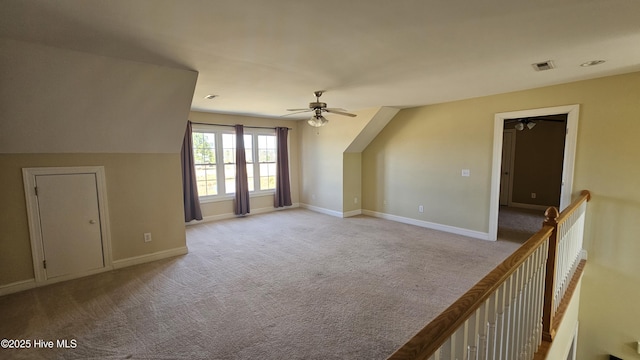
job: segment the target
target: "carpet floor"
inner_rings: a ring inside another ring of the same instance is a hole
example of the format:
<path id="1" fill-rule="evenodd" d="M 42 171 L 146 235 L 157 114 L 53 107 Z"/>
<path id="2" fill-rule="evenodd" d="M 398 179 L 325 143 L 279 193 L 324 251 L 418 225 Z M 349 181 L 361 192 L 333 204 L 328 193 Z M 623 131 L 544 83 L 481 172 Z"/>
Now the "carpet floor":
<path id="1" fill-rule="evenodd" d="M 499 208 L 498 225 L 498 240 L 510 241 L 519 243 L 523 243 L 527 240 L 534 234 L 541 229 L 545 216 L 543 210 L 526 209 L 513 207 L 502 206 Z"/>
<path id="2" fill-rule="evenodd" d="M 25 359 L 384 359 L 405 342 L 516 249 L 520 244 L 508 241 L 489 242 L 366 216 L 341 219 L 300 209 L 275 212 L 187 227 L 187 255 L 126 268 L 0 297 L 0 338 L 32 340 L 32 349 L 0 349 L 0 358 Z M 33 349 L 33 339 L 52 340 L 75 340 L 75 349 Z"/>

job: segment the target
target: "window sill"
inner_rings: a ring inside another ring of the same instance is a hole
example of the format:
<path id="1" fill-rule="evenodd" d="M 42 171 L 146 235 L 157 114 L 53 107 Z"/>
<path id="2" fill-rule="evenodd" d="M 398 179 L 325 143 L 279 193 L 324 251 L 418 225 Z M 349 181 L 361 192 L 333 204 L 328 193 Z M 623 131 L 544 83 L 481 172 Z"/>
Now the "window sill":
<path id="1" fill-rule="evenodd" d="M 200 197 L 199 198 L 201 204 L 212 203 L 226 201 L 230 201 L 235 199 L 235 194 L 227 194 L 223 195 L 220 195 Z M 275 190 L 266 190 L 262 191 L 258 191 L 250 192 L 250 198 L 258 197 L 271 196 L 275 195 Z"/>

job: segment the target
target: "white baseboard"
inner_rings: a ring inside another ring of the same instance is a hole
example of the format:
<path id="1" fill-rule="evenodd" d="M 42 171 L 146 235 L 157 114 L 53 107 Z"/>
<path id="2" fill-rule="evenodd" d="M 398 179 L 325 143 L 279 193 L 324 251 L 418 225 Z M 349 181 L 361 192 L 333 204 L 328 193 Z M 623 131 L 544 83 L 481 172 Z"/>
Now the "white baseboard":
<path id="1" fill-rule="evenodd" d="M 363 214 L 362 213 L 362 209 L 357 209 L 359 210 L 355 210 L 342 213 L 344 214 L 341 216 L 345 218 L 359 215 Z"/>
<path id="2" fill-rule="evenodd" d="M 539 210 L 544 211 L 550 207 L 552 206 L 550 205 L 539 205 L 522 203 L 510 202 L 508 206 L 513 207 L 528 209 Z"/>
<path id="3" fill-rule="evenodd" d="M 185 223 L 186 226 L 190 226 L 204 223 L 235 218 L 240 216 L 232 213 L 226 213 L 224 214 L 215 215 L 207 216 L 203 216 L 203 220 L 195 220 Z M 246 216 L 284 210 L 298 207 L 301 205 L 295 202 L 292 206 L 277 208 L 271 207 L 267 207 L 255 209 L 251 209 L 251 212 Z"/>
<path id="4" fill-rule="evenodd" d="M 16 282 L 4 285 L 0 285 L 0 296 L 27 290 L 37 287 L 49 285 L 55 283 L 69 280 L 92 275 L 103 272 L 149 262 L 175 256 L 187 254 L 188 250 L 186 246 L 178 248 L 171 249 L 129 258 L 120 260 L 116 260 L 112 262 L 112 266 L 110 266 L 78 274 L 53 278 L 38 283 L 33 279 Z"/>
<path id="5" fill-rule="evenodd" d="M 341 218 L 345 216 L 342 212 L 328 209 L 302 203 L 300 203 L 300 207 L 306 209 L 323 214 Z"/>
<path id="6" fill-rule="evenodd" d="M 110 265 L 96 269 L 84 271 L 79 273 L 64 275 L 46 279 L 38 282 L 35 278 L 10 284 L 0 287 L 0 296 L 6 294 L 27 290 L 32 288 L 45 286 L 70 280 L 89 276 L 109 271 L 114 268 Z"/>
<path id="7" fill-rule="evenodd" d="M 485 240 L 490 240 L 488 233 L 446 225 L 429 222 L 421 220 L 414 219 L 383 213 L 367 210 L 362 210 L 362 214 L 408 224 L 436 230 L 460 235 Z"/>
<path id="8" fill-rule="evenodd" d="M 20 281 L 0 286 L 0 296 L 2 296 L 26 290 L 31 289 L 36 287 L 35 279 L 30 279 L 28 280 Z"/>
<path id="9" fill-rule="evenodd" d="M 184 247 L 182 247 L 166 250 L 161 251 L 149 254 L 142 255 L 119 260 L 113 260 L 113 268 L 117 269 L 149 262 L 171 257 L 176 256 L 183 255 L 188 253 L 188 249 L 185 245 Z"/>

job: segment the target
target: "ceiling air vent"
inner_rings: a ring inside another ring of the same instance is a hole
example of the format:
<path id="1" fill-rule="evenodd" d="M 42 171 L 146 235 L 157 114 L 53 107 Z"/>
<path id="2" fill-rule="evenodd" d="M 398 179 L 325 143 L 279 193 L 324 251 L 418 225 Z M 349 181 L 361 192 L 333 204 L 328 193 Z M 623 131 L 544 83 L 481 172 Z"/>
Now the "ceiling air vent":
<path id="1" fill-rule="evenodd" d="M 555 68 L 555 66 L 551 60 L 546 61 L 532 64 L 532 67 L 537 71 L 541 71 L 550 70 Z"/>

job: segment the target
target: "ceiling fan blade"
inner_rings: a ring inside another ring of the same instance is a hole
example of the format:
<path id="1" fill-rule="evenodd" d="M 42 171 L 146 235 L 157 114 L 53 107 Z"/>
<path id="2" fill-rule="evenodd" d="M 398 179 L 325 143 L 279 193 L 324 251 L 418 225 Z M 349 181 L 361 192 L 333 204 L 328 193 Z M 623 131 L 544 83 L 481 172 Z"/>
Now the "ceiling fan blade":
<path id="1" fill-rule="evenodd" d="M 313 109 L 307 108 L 300 108 L 296 109 L 285 109 L 288 111 L 310 111 Z"/>
<path id="2" fill-rule="evenodd" d="M 287 111 L 294 111 L 294 112 L 282 115 L 280 116 L 282 117 L 294 115 L 298 114 L 313 111 L 310 109 L 304 109 L 306 110 L 300 109 L 287 109 Z"/>
<path id="3" fill-rule="evenodd" d="M 355 117 L 358 115 L 342 111 L 341 111 L 342 109 L 339 110 L 334 108 L 324 108 L 326 109 L 322 109 L 327 112 L 346 116 Z"/>

